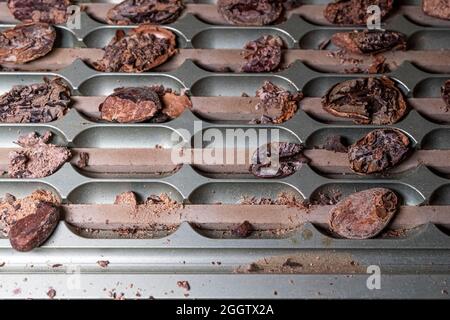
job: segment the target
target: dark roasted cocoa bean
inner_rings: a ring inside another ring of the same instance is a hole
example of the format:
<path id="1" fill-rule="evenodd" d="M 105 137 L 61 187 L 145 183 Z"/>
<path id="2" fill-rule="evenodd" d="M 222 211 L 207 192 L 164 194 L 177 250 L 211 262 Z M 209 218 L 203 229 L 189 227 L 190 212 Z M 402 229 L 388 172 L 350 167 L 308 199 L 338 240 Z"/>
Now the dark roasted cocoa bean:
<path id="1" fill-rule="evenodd" d="M 351 169 L 356 173 L 367 174 L 382 172 L 397 165 L 399 163 L 404 159 L 410 149 L 410 139 L 403 133 L 396 129 L 378 129 L 371 132 L 356 142 L 349 148 L 348 155 Z"/>
<path id="2" fill-rule="evenodd" d="M 71 93 L 69 86 L 60 78 L 56 78 L 52 80 L 44 79 L 45 83 L 40 83 L 28 85 L 21 85 L 15 86 L 8 92 L 0 96 L 0 122 L 15 123 L 44 123 L 53 121 L 62 118 L 69 106 Z"/>
<path id="3" fill-rule="evenodd" d="M 366 25 L 368 19 L 372 14 L 367 12 L 367 8 L 372 5 L 377 5 L 380 9 L 381 18 L 384 18 L 392 10 L 393 4 L 393 0 L 337 0 L 330 3 L 326 6 L 324 13 L 324 17 L 330 22 L 334 24 L 345 25 Z"/>
<path id="4" fill-rule="evenodd" d="M 302 151 L 304 147 L 302 144 L 285 142 L 272 142 L 258 148 L 252 156 L 252 163 L 250 170 L 254 176 L 263 178 L 286 177 L 296 172 L 304 163 L 308 163 L 308 159 L 303 155 Z"/>
<path id="5" fill-rule="evenodd" d="M 114 24 L 125 25 L 146 23 L 159 24 L 168 24 L 174 22 L 181 14 L 184 8 L 183 2 L 180 0 L 125 0 L 109 10 L 107 14 L 107 23 Z"/>
<path id="6" fill-rule="evenodd" d="M 16 19 L 26 23 L 35 22 L 40 22 L 52 24 L 62 24 L 66 22 L 68 17 L 67 9 L 71 4 L 70 0 L 7 0 L 8 8 Z"/>
<path id="7" fill-rule="evenodd" d="M 171 31 L 161 28 L 146 24 L 143 24 L 132 30 L 127 34 L 122 30 L 117 31 L 115 36 L 105 49 L 105 53 L 102 59 L 93 63 L 94 68 L 100 71 L 113 72 L 142 72 L 147 71 L 162 64 L 176 53 L 176 47 L 175 36 Z"/>
<path id="8" fill-rule="evenodd" d="M 242 68 L 242 72 L 266 72 L 275 71 L 280 65 L 282 57 L 283 40 L 278 36 L 266 35 L 268 36 L 263 36 L 254 41 L 251 41 L 246 44 L 242 53 L 243 58 L 246 60 Z"/>
<path id="9" fill-rule="evenodd" d="M 407 111 L 407 106 L 402 94 L 393 81 L 386 77 L 376 78 L 368 77 L 366 78 L 354 79 L 345 81 L 337 84 L 328 90 L 326 94 L 322 99 L 322 107 L 328 112 L 336 116 L 350 118 L 354 119 L 356 123 L 385 125 L 383 124 L 394 124 L 404 116 Z"/>
<path id="10" fill-rule="evenodd" d="M 331 41 L 334 45 L 352 53 L 361 54 L 374 54 L 390 50 L 406 50 L 406 36 L 400 32 L 392 31 L 375 31 L 363 30 L 365 31 L 341 32 L 337 33 L 332 36 Z"/>
<path id="11" fill-rule="evenodd" d="M 258 26 L 270 24 L 279 19 L 283 11 L 283 6 L 280 0 L 264 0 L 260 1 L 252 0 L 218 0 L 217 4 L 219 13 L 231 24 L 239 25 Z"/>
<path id="12" fill-rule="evenodd" d="M 374 188 L 352 194 L 339 202 L 335 206 L 330 212 L 330 218 L 329 222 L 331 230 L 342 237 L 352 239 L 365 239 L 374 237 L 384 229 L 398 210 L 398 199 L 395 193 L 389 189 L 381 188 Z"/>
<path id="13" fill-rule="evenodd" d="M 29 24 L 23 24 L 0 32 L 0 63 L 9 63 L 20 64 L 35 60 L 49 53 L 52 49 L 56 38 L 56 34 L 53 27 L 44 23 L 31 23 Z"/>
<path id="14" fill-rule="evenodd" d="M 59 209 L 50 203 L 44 202 L 40 202 L 36 207 L 35 213 L 29 215 L 17 221 L 11 228 L 9 234 L 10 243 L 15 250 L 26 252 L 40 246 L 50 237 L 57 225 L 60 217 Z"/>
<path id="15" fill-rule="evenodd" d="M 446 0 L 423 0 L 422 3 L 422 8 L 423 10 L 427 15 L 442 19 L 449 20 L 450 20 L 450 1 Z"/>

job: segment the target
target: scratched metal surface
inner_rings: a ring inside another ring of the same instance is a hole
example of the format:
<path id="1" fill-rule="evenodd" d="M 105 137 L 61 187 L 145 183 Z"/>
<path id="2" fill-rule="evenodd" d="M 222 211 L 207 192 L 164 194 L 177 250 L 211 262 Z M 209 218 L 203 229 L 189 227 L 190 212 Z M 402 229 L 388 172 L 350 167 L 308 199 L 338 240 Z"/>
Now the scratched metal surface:
<path id="1" fill-rule="evenodd" d="M 144 298 L 186 297 L 186 292 L 175 284 L 180 280 L 188 280 L 191 286 L 189 298 L 228 297 L 291 298 L 448 298 L 450 275 L 450 240 L 448 232 L 433 224 L 420 226 L 405 238 L 358 240 L 334 239 L 309 223 L 278 239 L 218 239 L 203 235 L 185 222 L 168 237 L 141 239 L 117 239 L 85 237 L 62 220 L 55 233 L 45 245 L 29 253 L 21 253 L 11 250 L 8 239 L 0 239 L 0 298 L 45 298 L 49 287 L 56 288 L 57 298 L 109 298 L 109 291 L 123 292 L 126 298 L 137 298 L 137 292 Z M 379 177 L 343 176 L 327 176 L 306 165 L 293 175 L 284 179 L 262 180 L 244 175 L 240 178 L 210 177 L 187 164 L 171 175 L 149 179 L 145 177 L 94 178 L 75 168 L 70 164 L 66 164 L 52 176 L 41 179 L 0 179 L 0 195 L 8 192 L 20 197 L 38 188 L 48 189 L 59 195 L 65 203 L 111 203 L 115 195 L 123 191 L 133 190 L 144 195 L 165 192 L 181 202 L 199 204 L 220 202 L 235 203 L 243 196 L 274 197 L 281 191 L 294 192 L 305 200 L 326 189 L 339 188 L 344 195 L 375 186 L 384 186 L 396 190 L 405 205 L 450 205 L 450 179 L 424 166 L 394 175 Z M 189 145 L 198 131 L 192 124 L 194 120 L 201 120 L 203 129 L 250 128 L 262 129 L 279 128 L 282 140 L 302 142 L 311 147 L 320 144 L 329 133 L 338 133 L 353 141 L 377 126 L 348 123 L 323 123 L 301 110 L 290 120 L 279 125 L 254 125 L 208 122 L 187 110 L 178 118 L 163 124 L 111 124 L 92 121 L 73 108 L 62 119 L 46 124 L 0 124 L 0 147 L 12 147 L 19 133 L 52 131 L 55 135 L 53 142 L 71 147 L 124 148 L 160 145 L 166 148 L 174 146 L 170 136 L 174 132 Z M 254 92 L 267 79 L 287 89 L 303 91 L 307 97 L 319 97 L 333 84 L 346 79 L 368 76 L 364 74 L 334 74 L 318 72 L 298 61 L 282 72 L 267 74 L 236 74 L 208 72 L 187 59 L 178 69 L 168 72 L 147 72 L 142 74 L 102 73 L 91 68 L 83 61 L 77 60 L 68 67 L 52 72 L 0 72 L 0 93 L 8 91 L 13 85 L 40 82 L 45 77 L 62 77 L 70 85 L 75 96 L 107 95 L 119 86 L 161 84 L 176 90 L 186 89 L 194 96 L 240 96 L 242 92 Z M 188 12 L 172 25 L 165 26 L 177 34 L 179 48 L 241 48 L 244 43 L 266 33 L 281 35 L 290 48 L 312 49 L 334 32 L 353 28 L 314 25 L 297 14 L 278 25 L 257 28 L 209 25 Z M 344 270 L 333 272 L 320 270 L 307 274 L 235 274 L 236 269 L 267 257 L 296 255 L 325 256 L 331 252 L 343 257 L 346 262 L 354 261 L 363 268 L 378 264 L 382 271 L 382 290 L 368 290 L 365 283 L 369 275 L 362 271 L 354 273 Z M 450 49 L 450 27 L 441 21 L 435 25 L 423 26 L 400 14 L 395 14 L 387 20 L 385 28 L 405 32 L 413 49 L 424 50 Z M 393 126 L 405 132 L 413 141 L 415 149 L 449 148 L 450 124 L 433 122 L 412 109 L 406 117 Z M 104 25 L 82 12 L 81 29 L 75 30 L 59 25 L 57 47 L 66 48 L 80 47 L 101 48 L 110 40 L 116 30 L 133 28 Z M 450 75 L 426 72 L 406 62 L 389 74 L 397 83 L 407 97 L 439 97 L 439 88 Z M 102 268 L 96 263 L 100 260 L 109 260 L 108 268 Z M 327 3 L 321 0 L 306 2 L 313 5 Z M 403 1 L 402 5 L 418 5 L 415 1 Z M 8 27 L 14 23 L 5 23 L 0 29 Z M 213 3 L 206 0 L 197 3 Z"/>

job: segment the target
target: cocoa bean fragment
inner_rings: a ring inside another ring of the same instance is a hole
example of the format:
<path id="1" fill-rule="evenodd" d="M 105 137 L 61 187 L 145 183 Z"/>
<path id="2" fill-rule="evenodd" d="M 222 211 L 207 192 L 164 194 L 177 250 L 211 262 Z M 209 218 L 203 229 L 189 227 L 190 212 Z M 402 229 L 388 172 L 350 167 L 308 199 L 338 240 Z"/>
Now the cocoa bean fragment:
<path id="1" fill-rule="evenodd" d="M 342 32 L 336 33 L 331 37 L 331 41 L 334 45 L 351 53 L 368 55 L 366 54 L 374 54 L 390 50 L 406 50 L 406 36 L 400 32 L 392 31 L 382 31 L 362 30 L 364 31 Z"/>
<path id="2" fill-rule="evenodd" d="M 237 25 L 258 26 L 267 25 L 272 23 L 279 19 L 283 11 L 283 6 L 280 0 L 264 0 L 260 1 L 252 0 L 218 0 L 217 4 L 219 13 L 221 14 L 228 23 Z"/>
<path id="3" fill-rule="evenodd" d="M 15 250 L 24 252 L 29 251 L 41 245 L 50 237 L 58 223 L 60 216 L 59 209 L 50 203 L 45 202 L 41 202 L 37 204 L 35 213 L 29 215 L 17 221 L 10 229 L 9 234 L 10 243 Z"/>
<path id="4" fill-rule="evenodd" d="M 380 233 L 388 224 L 398 210 L 398 199 L 395 193 L 389 189 L 381 188 L 374 188 L 352 194 L 339 202 L 330 212 L 330 217 L 329 224 L 332 231 L 342 237 L 350 239 L 365 239 L 374 237 Z"/>
<path id="5" fill-rule="evenodd" d="M 430 16 L 446 20 L 450 20 L 450 2 L 447 0 L 423 0 L 422 3 L 422 9 L 424 13 Z"/>
<path id="6" fill-rule="evenodd" d="M 43 83 L 39 83 L 28 85 L 21 85 L 15 86 L 8 92 L 0 96 L 0 122 L 9 123 L 47 123 L 62 118 L 68 109 L 70 102 L 71 91 L 69 87 L 62 79 L 58 78 L 51 80 L 45 78 Z"/>
<path id="7" fill-rule="evenodd" d="M 257 73 L 262 72 L 268 72 L 275 71 L 281 65 L 283 41 L 279 36 L 265 35 L 267 36 L 262 36 L 253 41 L 249 41 L 244 47 L 242 55 L 245 60 L 244 64 L 241 68 L 243 72 L 253 72 Z"/>
<path id="8" fill-rule="evenodd" d="M 71 0 L 8 0 L 7 4 L 10 11 L 16 19 L 26 23 L 35 22 L 42 22 L 50 24 L 62 24 L 67 22 L 68 15 L 69 13 L 67 9 L 71 4 Z"/>
<path id="9" fill-rule="evenodd" d="M 142 24 L 127 34 L 122 30 L 117 31 L 115 36 L 106 47 L 104 56 L 101 60 L 97 61 L 92 64 L 95 69 L 106 72 L 142 72 L 147 71 L 160 65 L 166 61 L 176 53 L 176 48 L 175 35 L 169 30 L 146 24 Z"/>
<path id="10" fill-rule="evenodd" d="M 310 161 L 303 155 L 302 151 L 304 147 L 302 144 L 286 142 L 272 142 L 258 148 L 252 156 L 252 163 L 250 170 L 254 176 L 263 178 L 286 177 L 296 172 L 304 163 L 308 163 Z"/>
<path id="11" fill-rule="evenodd" d="M 174 22 L 181 14 L 184 8 L 183 2 L 180 0 L 126 0 L 116 5 L 107 12 L 107 23 L 114 24 L 125 25 L 146 23 L 159 24 L 168 24 Z"/>
<path id="12" fill-rule="evenodd" d="M 365 124 L 376 124 L 380 125 L 393 124 L 399 121 L 407 113 L 407 106 L 403 95 L 392 80 L 386 77 L 377 78 L 371 77 L 354 79 L 341 82 L 331 87 L 322 99 L 322 107 L 328 112 L 338 117 L 352 118 L 356 123 Z"/>
<path id="13" fill-rule="evenodd" d="M 393 7 L 393 0 L 336 0 L 327 5 L 324 11 L 324 17 L 330 22 L 334 24 L 345 25 L 366 25 L 368 18 L 373 14 L 367 11 L 368 6 L 377 5 L 380 9 L 380 18 L 383 18 L 389 14 Z"/>
<path id="14" fill-rule="evenodd" d="M 22 24 L 0 32 L 0 63 L 8 63 L 21 64 L 35 60 L 48 54 L 52 50 L 56 37 L 56 33 L 53 27 L 44 23 L 31 23 L 29 24 Z"/>

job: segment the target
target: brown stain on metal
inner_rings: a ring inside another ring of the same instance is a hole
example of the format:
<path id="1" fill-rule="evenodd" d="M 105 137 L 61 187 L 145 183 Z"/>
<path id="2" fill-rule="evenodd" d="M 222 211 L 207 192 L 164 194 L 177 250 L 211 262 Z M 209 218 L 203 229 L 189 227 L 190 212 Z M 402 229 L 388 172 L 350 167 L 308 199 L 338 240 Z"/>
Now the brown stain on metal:
<path id="1" fill-rule="evenodd" d="M 307 229 L 303 230 L 301 234 L 303 239 L 306 240 L 310 240 L 313 236 L 313 232 L 311 230 Z"/>
<path id="2" fill-rule="evenodd" d="M 233 272 L 240 273 L 261 273 L 265 274 L 269 273 L 294 274 L 362 274 L 366 273 L 366 267 L 362 265 L 350 254 L 329 250 L 324 251 L 308 251 L 290 255 L 286 255 L 266 257 L 244 266 L 237 267 Z"/>

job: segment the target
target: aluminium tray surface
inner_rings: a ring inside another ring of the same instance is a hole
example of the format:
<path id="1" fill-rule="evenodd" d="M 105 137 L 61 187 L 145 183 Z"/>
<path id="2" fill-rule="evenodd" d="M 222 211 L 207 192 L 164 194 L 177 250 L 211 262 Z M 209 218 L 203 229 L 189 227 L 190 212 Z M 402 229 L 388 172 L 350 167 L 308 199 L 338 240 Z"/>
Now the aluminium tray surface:
<path id="1" fill-rule="evenodd" d="M 86 235 L 61 220 L 55 233 L 45 245 L 29 253 L 11 251 L 8 239 L 0 239 L 0 298 L 47 298 L 49 287 L 56 290 L 56 298 L 110 298 L 113 292 L 126 298 L 150 297 L 231 298 L 448 298 L 450 275 L 450 238 L 447 230 L 433 224 L 422 225 L 403 238 L 375 239 L 356 241 L 332 238 L 316 226 L 308 223 L 282 236 L 242 239 L 221 239 L 185 223 L 167 236 L 142 239 L 122 239 Z M 325 72 L 307 60 L 297 61 L 284 70 L 273 74 L 250 74 L 210 72 L 189 58 L 169 68 L 140 74 L 103 73 L 93 70 L 80 58 L 50 71 L 22 70 L 0 73 L 0 92 L 5 92 L 16 84 L 39 82 L 45 76 L 61 76 L 72 87 L 75 103 L 67 115 L 58 121 L 45 124 L 0 124 L 0 147 L 12 147 L 18 133 L 52 131 L 58 144 L 81 148 L 143 148 L 158 145 L 168 149 L 174 145 L 170 137 L 173 132 L 189 143 L 200 130 L 215 128 L 222 131 L 231 128 L 279 129 L 284 140 L 302 142 L 311 147 L 321 144 L 328 134 L 338 133 L 353 141 L 377 126 L 361 126 L 346 121 L 332 122 L 317 119 L 307 111 L 300 109 L 292 119 L 279 125 L 249 125 L 242 121 L 207 120 L 201 112 L 187 110 L 178 118 L 164 124 L 110 124 L 97 122 L 85 116 L 77 107 L 78 98 L 105 96 L 118 86 L 161 84 L 177 90 L 186 89 L 195 97 L 240 96 L 244 91 L 252 95 L 265 79 L 291 90 L 300 90 L 309 98 L 320 98 L 328 87 L 339 81 L 364 75 Z M 236 203 L 243 195 L 274 198 L 283 190 L 307 199 L 321 191 L 338 188 L 344 195 L 373 186 L 384 186 L 394 189 L 401 197 L 405 205 L 433 205 L 450 206 L 450 181 L 444 173 L 423 166 L 383 178 L 326 175 L 306 165 L 294 175 L 285 179 L 261 180 L 246 175 L 237 177 L 212 177 L 190 165 L 184 165 L 175 173 L 157 178 L 139 177 L 93 177 L 67 164 L 52 176 L 41 179 L 0 179 L 0 194 L 11 193 L 23 197 L 38 188 L 49 189 L 59 195 L 65 203 L 84 204 L 112 203 L 115 195 L 122 191 L 132 190 L 141 195 L 168 193 L 175 199 L 191 204 Z M 316 20 L 308 20 L 302 12 L 320 12 L 327 1 L 310 1 L 295 11 L 281 24 L 259 28 L 213 25 L 195 13 L 211 14 L 211 1 L 197 1 L 178 21 L 166 27 L 177 33 L 178 46 L 183 49 L 240 49 L 245 42 L 267 33 L 281 35 L 291 50 L 316 50 L 319 43 L 338 30 L 353 29 L 326 25 L 316 14 Z M 410 17 L 418 14 L 417 1 L 402 1 L 402 11 L 387 19 L 386 28 L 405 32 L 412 49 L 433 52 L 450 49 L 450 23 L 427 17 L 423 25 Z M 442 82 L 450 77 L 450 70 L 437 67 L 431 70 L 404 60 L 390 75 L 409 99 L 437 99 Z M 450 149 L 450 121 L 439 121 L 416 108 L 394 126 L 409 134 L 416 150 Z M 109 26 L 93 19 L 87 11 L 82 13 L 81 29 L 75 30 L 58 25 L 57 49 L 79 49 L 102 48 L 118 29 L 133 28 Z M 247 272 L 248 265 L 263 260 L 285 259 L 295 257 L 312 266 L 307 273 Z M 368 290 L 369 266 L 381 266 L 381 290 Z M 16 23 L 4 11 L 0 11 L 0 29 Z M 189 280 L 191 291 L 177 287 L 177 281 Z M 192 126 L 193 120 L 202 120 L 202 129 Z M 97 261 L 109 261 L 107 268 L 102 268 Z"/>

